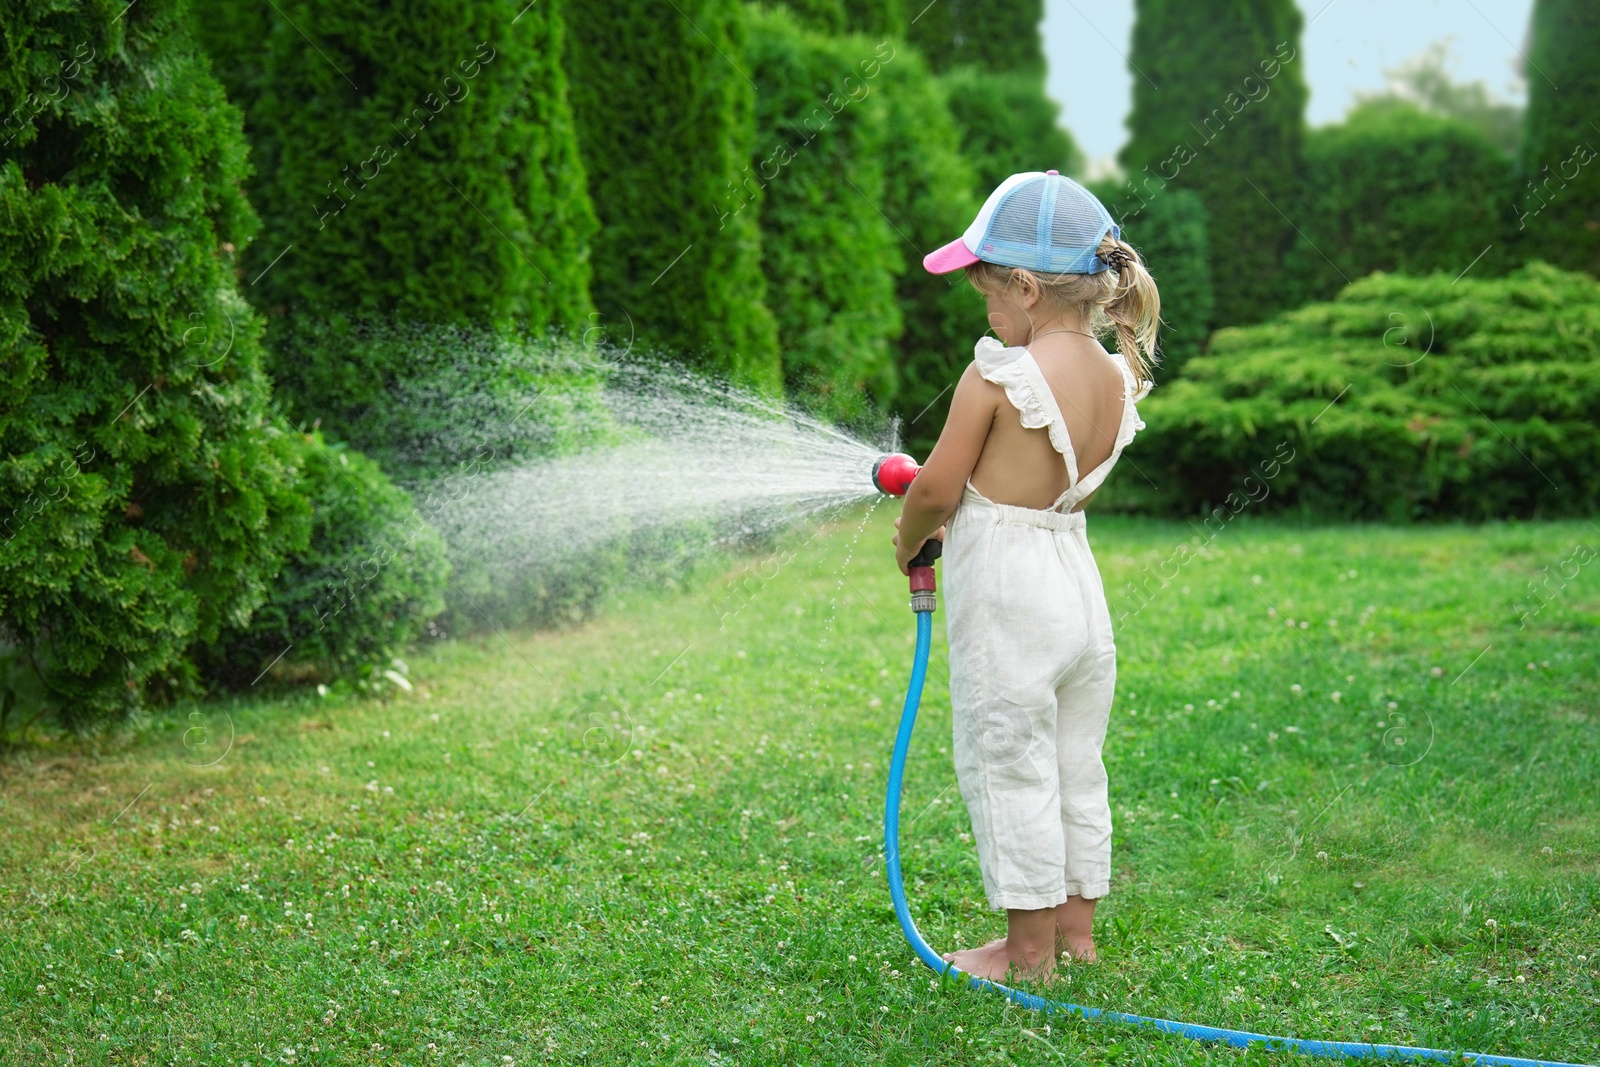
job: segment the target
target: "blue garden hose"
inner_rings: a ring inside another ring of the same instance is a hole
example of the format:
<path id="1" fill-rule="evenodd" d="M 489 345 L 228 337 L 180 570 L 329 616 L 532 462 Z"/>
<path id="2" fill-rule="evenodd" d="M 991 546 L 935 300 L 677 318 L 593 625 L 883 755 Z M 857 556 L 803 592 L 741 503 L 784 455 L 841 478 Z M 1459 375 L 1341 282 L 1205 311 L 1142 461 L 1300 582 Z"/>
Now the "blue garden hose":
<path id="1" fill-rule="evenodd" d="M 1198 1040 L 1219 1040 L 1238 1047 L 1259 1045 L 1271 1050 L 1335 1057 L 1452 1061 L 1460 1056 L 1475 1063 L 1508 1067 L 1584 1067 L 1555 1061 L 1477 1053 L 1458 1054 L 1444 1050 L 1406 1046 L 1292 1038 L 1140 1016 L 1052 1000 L 968 975 L 971 987 L 996 991 L 1015 1003 L 1034 1010 L 1073 1013 L 1091 1019 L 1139 1025 Z M 923 962 L 940 976 L 964 974 L 934 952 L 918 931 L 910 913 L 903 882 L 899 850 L 899 810 L 904 769 L 924 685 L 931 642 L 933 593 L 913 592 L 913 608 L 916 612 L 916 644 L 910 680 L 889 769 L 885 815 L 885 863 L 893 905 L 906 939 Z"/>

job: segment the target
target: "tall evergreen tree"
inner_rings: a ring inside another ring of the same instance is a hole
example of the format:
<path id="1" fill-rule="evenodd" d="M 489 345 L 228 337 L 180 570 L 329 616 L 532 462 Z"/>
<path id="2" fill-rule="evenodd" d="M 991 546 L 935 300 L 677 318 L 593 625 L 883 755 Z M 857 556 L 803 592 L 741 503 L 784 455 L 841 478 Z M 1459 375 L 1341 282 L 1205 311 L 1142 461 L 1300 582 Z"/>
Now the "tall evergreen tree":
<path id="1" fill-rule="evenodd" d="M 806 28 L 817 32 L 836 35 L 848 32 L 857 32 L 876 37 L 905 37 L 908 21 L 904 0 L 795 0 L 784 0 L 784 5 L 798 22 Z"/>
<path id="2" fill-rule="evenodd" d="M 281 0 L 264 13 L 256 0 L 219 0 L 216 8 L 196 20 L 219 74 L 243 105 L 257 173 L 248 190 L 263 219 L 263 231 L 246 256 L 250 295 L 273 319 L 274 376 L 297 416 L 365 446 L 384 446 L 395 384 L 432 371 L 410 345 L 385 333 L 393 326 L 507 327 L 532 333 L 555 327 L 579 333 L 589 327 L 587 245 L 594 228 L 561 62 L 564 27 L 555 7 L 504 0 L 428 0 L 378 7 L 355 0 Z M 495 373 L 509 380 L 473 383 L 478 388 L 516 387 L 510 368 Z"/>
<path id="3" fill-rule="evenodd" d="M 1298 47 L 1303 18 L 1293 0 L 1235 0 L 1201 4 L 1186 0 L 1137 0 L 1130 66 L 1134 75 L 1130 138 L 1118 158 L 1143 196 L 1159 197 L 1168 184 L 1198 193 L 1208 216 L 1215 326 L 1263 319 L 1281 300 L 1278 278 L 1281 259 L 1295 237 L 1293 222 L 1301 161 L 1307 91 Z"/>
<path id="4" fill-rule="evenodd" d="M 879 49 L 865 36 L 833 36 L 805 31 L 786 10 L 749 10 L 749 69 L 758 86 L 758 138 L 746 182 L 762 191 L 761 223 L 768 301 L 778 321 L 785 383 L 796 400 L 836 418 L 859 418 L 889 403 L 896 378 L 890 344 L 902 329 L 894 282 L 905 266 L 899 237 L 876 205 L 884 204 L 887 130 L 880 54 L 892 54 L 891 44 Z"/>
<path id="5" fill-rule="evenodd" d="M 1499 238 L 1507 215 L 1505 191 L 1511 179 L 1512 161 L 1467 122 L 1423 111 L 1406 102 L 1373 100 L 1354 108 L 1343 122 L 1313 129 L 1305 143 L 1306 187 L 1295 220 L 1300 231 L 1283 265 L 1284 287 L 1292 306 L 1333 298 L 1349 282 L 1378 270 L 1417 275 L 1443 270 L 1455 276 L 1472 264 L 1474 277 L 1504 273 L 1506 257 Z"/>
<path id="6" fill-rule="evenodd" d="M 883 213 L 893 223 L 905 267 L 895 285 L 905 326 L 896 344 L 898 350 L 895 410 L 902 418 L 902 434 L 913 451 L 925 455 L 943 426 L 954 382 L 972 359 L 973 344 L 986 330 L 984 301 L 960 275 L 930 276 L 922 266 L 922 257 L 962 233 L 975 216 L 982 200 L 974 194 L 973 168 L 961 151 L 960 137 L 945 87 L 916 49 L 900 47 L 885 59 L 879 79 L 888 122 Z"/>
<path id="7" fill-rule="evenodd" d="M 907 33 L 908 40 L 921 51 L 934 71 L 942 72 L 965 64 L 987 71 L 1034 74 L 1042 81 L 1047 68 L 1039 28 L 1044 16 L 1044 0 L 935 0 L 909 0 L 908 7 L 914 7 Z"/>
<path id="8" fill-rule="evenodd" d="M 1066 175 L 1080 174 L 1086 160 L 1071 134 L 1058 124 L 1060 106 L 1043 92 L 1037 77 L 1026 74 L 988 72 L 974 67 L 960 67 L 940 78 L 947 92 L 950 110 L 960 131 L 962 151 L 973 164 L 978 184 L 976 191 L 982 199 L 1011 174 L 1024 171 L 1055 169 Z"/>
<path id="9" fill-rule="evenodd" d="M 781 379 L 774 321 L 764 302 L 764 283 L 760 268 L 759 189 L 746 190 L 743 179 L 754 141 L 755 91 L 745 64 L 741 7 L 736 0 L 630 0 L 572 0 L 564 8 L 572 36 L 566 62 L 589 188 L 601 225 L 593 253 L 595 299 L 602 315 L 630 318 L 641 338 L 677 351 L 689 361 L 758 386 L 776 389 Z M 754 207 L 735 211 L 746 195 L 755 196 Z"/>
<path id="10" fill-rule="evenodd" d="M 1600 131 L 1595 102 L 1600 101 L 1600 6 L 1589 0 L 1536 0 L 1532 18 L 1532 40 L 1525 75 L 1529 89 L 1520 175 L 1515 192 L 1516 216 L 1515 233 L 1523 258 L 1538 259 L 1600 275 Z"/>
<path id="11" fill-rule="evenodd" d="M 264 599 L 286 553 L 306 546 L 310 509 L 295 488 L 295 460 L 269 406 L 269 382 L 261 367 L 260 324 L 235 287 L 235 252 L 256 224 L 240 189 L 246 156 L 239 118 L 189 37 L 178 0 L 149 0 L 132 6 L 25 0 L 0 13 L 0 111 L 11 118 L 0 146 L 0 471 L 0 687 L 3 706 L 33 683 L 33 697 L 71 724 L 135 707 L 155 681 L 182 681 L 187 649 L 247 620 Z"/>

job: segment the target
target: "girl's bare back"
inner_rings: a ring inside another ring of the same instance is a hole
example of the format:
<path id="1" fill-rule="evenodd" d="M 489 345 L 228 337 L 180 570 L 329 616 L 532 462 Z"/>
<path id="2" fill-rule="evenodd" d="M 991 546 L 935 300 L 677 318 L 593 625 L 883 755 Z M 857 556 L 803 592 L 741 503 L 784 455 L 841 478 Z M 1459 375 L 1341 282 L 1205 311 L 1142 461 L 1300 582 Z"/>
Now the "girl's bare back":
<path id="1" fill-rule="evenodd" d="M 1076 458 L 1080 481 L 1112 455 L 1123 414 L 1125 382 L 1114 358 L 1091 338 L 1075 334 L 1045 336 L 1028 347 L 1061 411 Z M 1063 455 L 1052 446 L 1046 428 L 1025 428 L 1001 387 L 986 383 L 998 401 L 993 422 L 970 479 L 974 488 L 994 502 L 1035 509 L 1049 509 L 1068 487 L 1070 479 Z M 1095 494 L 1091 493 L 1072 510 L 1080 511 Z"/>

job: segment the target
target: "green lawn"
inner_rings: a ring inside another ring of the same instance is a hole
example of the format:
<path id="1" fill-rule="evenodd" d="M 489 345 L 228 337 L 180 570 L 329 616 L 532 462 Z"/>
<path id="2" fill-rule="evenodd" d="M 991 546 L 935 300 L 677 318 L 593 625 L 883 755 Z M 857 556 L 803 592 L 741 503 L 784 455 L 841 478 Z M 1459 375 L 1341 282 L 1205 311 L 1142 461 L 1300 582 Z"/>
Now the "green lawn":
<path id="1" fill-rule="evenodd" d="M 911 649 L 912 618 L 888 550 L 890 507 L 701 577 L 681 593 L 633 592 L 581 628 L 435 641 L 408 657 L 414 691 L 379 698 L 305 692 L 206 706 L 110 740 L 44 743 L 6 758 L 0 860 L 0 1062 L 21 1064 L 514 1063 L 1163 1063 L 1289 1059 L 1009 1007 L 997 996 L 933 986 L 895 926 L 880 859 L 884 779 Z M 1600 663 L 1600 564 L 1562 563 L 1600 535 L 1588 522 L 1411 529 L 1254 524 L 1246 515 L 1185 556 L 1173 554 L 1197 527 L 1099 516 L 1089 525 L 1118 623 L 1122 678 L 1106 747 L 1115 822 L 1113 890 L 1098 912 L 1099 965 L 1066 967 L 1053 993 L 1077 1003 L 1267 1032 L 1600 1062 Z M 987 910 L 950 759 L 941 614 L 929 687 L 908 771 L 904 846 L 913 911 L 940 949 L 998 936 L 1004 918 Z M 1135 599 L 1127 583 L 1164 564 L 1171 582 Z M 1529 580 L 1548 578 L 1543 609 L 1521 624 Z"/>

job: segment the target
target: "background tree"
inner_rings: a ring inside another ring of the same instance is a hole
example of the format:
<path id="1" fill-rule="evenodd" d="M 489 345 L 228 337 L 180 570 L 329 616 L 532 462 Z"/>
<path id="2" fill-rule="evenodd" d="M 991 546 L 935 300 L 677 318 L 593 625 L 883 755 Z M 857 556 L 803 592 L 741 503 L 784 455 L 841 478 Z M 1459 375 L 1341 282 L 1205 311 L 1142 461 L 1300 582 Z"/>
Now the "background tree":
<path id="1" fill-rule="evenodd" d="M 129 710 L 155 688 L 188 688 L 187 649 L 249 619 L 287 554 L 308 541 L 309 507 L 295 489 L 295 459 L 269 407 L 269 383 L 261 367 L 260 323 L 235 289 L 234 254 L 256 223 L 239 187 L 246 169 L 239 119 L 189 37 L 177 2 L 149 0 L 136 6 L 29 3 L 9 6 L 0 17 L 0 112 L 21 117 L 0 147 L 0 376 L 0 654 L 11 689 L 25 676 L 41 688 L 32 694 L 70 725 Z"/>
<path id="2" fill-rule="evenodd" d="M 1157 382 L 1168 382 L 1177 376 L 1188 361 L 1202 352 L 1210 331 L 1214 301 L 1209 264 L 1208 231 L 1205 208 L 1197 195 L 1186 189 L 1169 189 L 1145 202 L 1135 195 L 1129 182 L 1112 179 L 1089 184 L 1121 228 L 1123 238 L 1137 248 L 1160 289 L 1162 320 L 1157 343 L 1160 359 L 1155 375 Z"/>
<path id="3" fill-rule="evenodd" d="M 1477 275 L 1503 272 L 1504 254 L 1500 237 L 1507 220 L 1505 191 L 1511 180 L 1511 162 L 1474 127 L 1462 121 L 1426 113 L 1404 102 L 1371 101 L 1355 109 L 1345 122 L 1312 130 L 1306 140 L 1304 188 L 1297 220 L 1300 232 L 1284 261 L 1284 292 L 1291 306 L 1332 297 L 1347 283 L 1379 270 L 1415 274 L 1446 271 L 1455 276 L 1472 264 Z"/>
<path id="4" fill-rule="evenodd" d="M 878 47 L 866 36 L 829 36 L 806 31 L 782 9 L 750 11 L 749 69 L 758 86 L 757 135 L 746 181 L 765 198 L 760 211 L 768 301 L 777 319 L 785 383 L 792 397 L 835 418 L 858 419 L 891 402 L 896 376 L 890 344 L 902 328 L 895 290 L 896 275 L 905 269 L 898 237 L 876 205 L 884 202 L 888 128 Z"/>
<path id="5" fill-rule="evenodd" d="M 761 190 L 744 185 L 755 128 L 755 91 L 746 68 L 741 9 L 736 0 L 698 0 L 690 2 L 575 0 L 562 8 L 572 35 L 566 61 L 589 189 L 602 226 L 594 245 L 594 293 L 600 313 L 610 319 L 629 318 L 642 338 L 681 354 L 688 362 L 766 389 L 778 389 L 781 378 L 774 321 L 765 304 L 758 221 Z"/>
<path id="6" fill-rule="evenodd" d="M 554 7 L 488 0 L 468 5 L 437 0 L 384 9 L 351 0 L 328 3 L 288 0 L 263 17 L 253 0 L 220 0 L 216 16 L 198 19 L 218 71 L 244 102 L 257 173 L 248 190 L 263 219 L 262 233 L 246 254 L 249 294 L 272 318 L 273 373 L 295 417 L 362 445 L 382 450 L 398 403 L 395 385 L 439 370 L 393 333 L 394 326 L 468 325 L 537 334 L 554 327 L 579 332 L 589 327 L 587 244 L 594 230 L 561 63 L 564 26 Z M 471 385 L 504 395 L 505 424 L 528 388 L 526 368 L 508 366 Z"/>
<path id="7" fill-rule="evenodd" d="M 1515 199 L 1517 215 L 1516 233 L 1523 255 L 1600 275 L 1600 131 L 1596 125 L 1596 100 L 1600 98 L 1600 68 L 1594 61 L 1600 53 L 1600 6 L 1581 0 L 1535 0 L 1526 76 L 1529 98 Z"/>
<path id="8" fill-rule="evenodd" d="M 1259 320 L 1282 300 L 1278 279 L 1280 263 L 1295 234 L 1289 219 L 1296 209 L 1307 91 L 1298 47 L 1303 17 L 1292 0 L 1232 0 L 1218 4 L 1198 4 L 1184 0 L 1137 0 L 1130 65 L 1134 75 L 1130 138 L 1118 157 L 1126 172 L 1150 196 L 1167 186 L 1194 190 L 1205 206 L 1209 226 L 1210 272 L 1215 294 L 1215 322 L 1222 325 Z"/>
<path id="9" fill-rule="evenodd" d="M 1039 28 L 1044 16 L 1044 0 L 942 0 L 927 5 L 913 15 L 906 38 L 925 56 L 932 69 L 942 72 L 965 64 L 991 72 L 1013 72 L 1033 74 L 1041 83 L 1047 67 Z"/>
<path id="10" fill-rule="evenodd" d="M 881 93 L 887 116 L 884 202 L 878 206 L 893 228 L 904 264 L 895 286 L 904 327 L 897 342 L 895 412 L 901 418 L 901 432 L 914 452 L 925 456 L 943 427 L 952 388 L 973 357 L 973 344 L 988 329 L 984 301 L 960 274 L 930 276 L 922 266 L 923 256 L 963 233 L 980 208 L 971 165 L 961 152 L 958 128 L 949 108 L 948 92 L 914 48 L 899 49 L 883 64 Z"/>
<path id="11" fill-rule="evenodd" d="M 1499 99 L 1482 81 L 1457 83 L 1450 74 L 1451 52 L 1450 43 L 1447 39 L 1436 42 L 1396 66 L 1384 70 L 1389 86 L 1379 93 L 1356 92 L 1357 106 L 1375 103 L 1407 103 L 1431 114 L 1456 119 L 1472 127 L 1506 156 L 1515 157 L 1521 148 L 1524 110 L 1521 106 Z"/>
<path id="12" fill-rule="evenodd" d="M 1033 74 L 995 73 L 968 66 L 956 68 L 942 76 L 951 112 L 959 129 L 961 150 L 974 168 L 980 202 L 1011 173 L 1055 169 L 1073 177 L 1082 173 L 1086 159 L 1070 133 L 1059 125 L 1060 107 L 1044 93 L 1041 80 Z"/>

